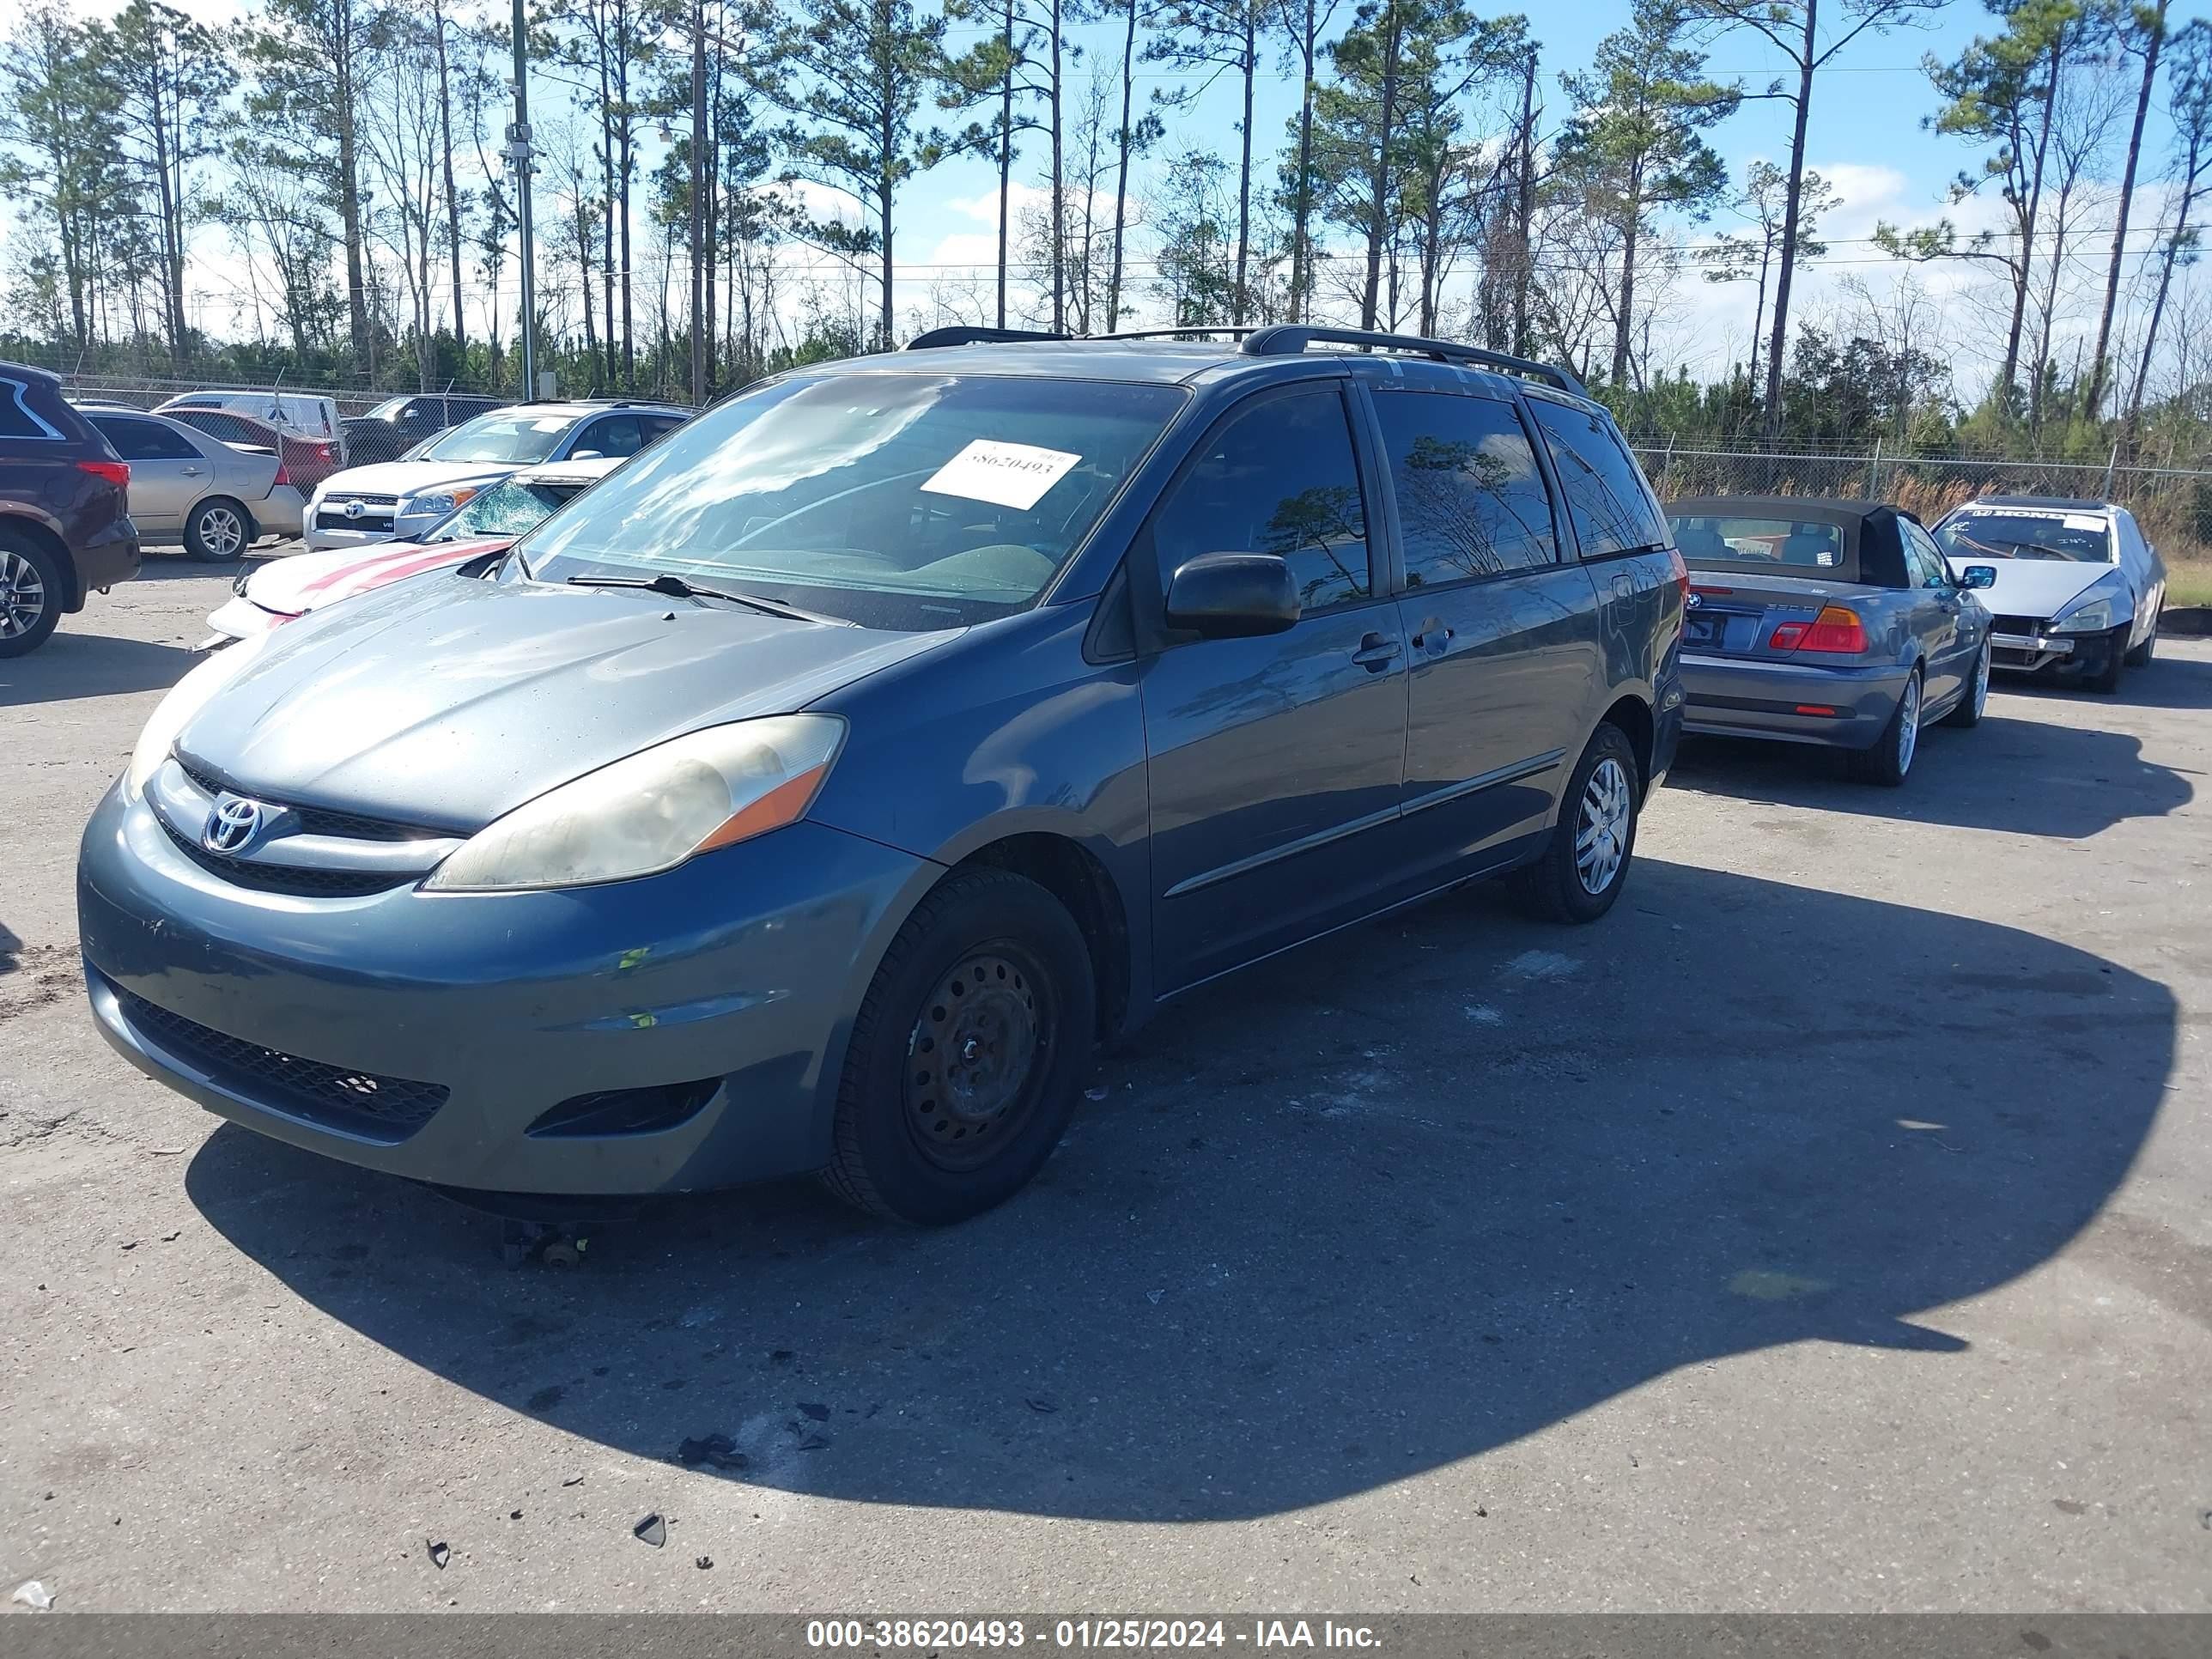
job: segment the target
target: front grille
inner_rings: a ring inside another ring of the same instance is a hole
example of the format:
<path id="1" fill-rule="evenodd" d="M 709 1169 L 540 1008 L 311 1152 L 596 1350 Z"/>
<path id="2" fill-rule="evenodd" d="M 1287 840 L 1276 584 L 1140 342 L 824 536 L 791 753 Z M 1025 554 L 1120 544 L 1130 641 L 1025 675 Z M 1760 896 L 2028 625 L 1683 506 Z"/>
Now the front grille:
<path id="1" fill-rule="evenodd" d="M 2042 630 L 2045 624 L 2044 619 L 2001 615 L 1993 618 L 1992 631 L 1998 634 L 2018 635 L 2033 635 Z"/>
<path id="2" fill-rule="evenodd" d="M 213 853 L 168 823 L 156 813 L 155 817 L 179 851 L 200 867 L 233 884 L 255 890 L 303 896 L 364 896 L 405 884 L 417 878 L 412 875 L 281 866 L 243 860 Z"/>
<path id="3" fill-rule="evenodd" d="M 392 529 L 398 497 L 366 495 L 359 496 L 346 495 L 327 500 L 317 514 L 318 528 L 388 534 Z M 362 503 L 365 510 L 358 516 L 348 516 L 341 503 L 357 500 Z"/>
<path id="4" fill-rule="evenodd" d="M 421 1128 L 447 1103 L 450 1091 L 443 1085 L 350 1070 L 286 1054 L 228 1036 L 164 1009 L 118 986 L 116 992 L 124 1017 L 168 1050 L 217 1079 L 265 1100 L 274 1107 L 333 1128 L 394 1145 Z"/>
<path id="5" fill-rule="evenodd" d="M 384 820 L 313 807 L 291 806 L 300 833 L 357 840 L 401 841 L 435 837 L 444 832 Z M 179 758 L 179 769 L 202 792 L 212 797 L 225 793 L 251 794 L 250 791 L 240 789 Z"/>

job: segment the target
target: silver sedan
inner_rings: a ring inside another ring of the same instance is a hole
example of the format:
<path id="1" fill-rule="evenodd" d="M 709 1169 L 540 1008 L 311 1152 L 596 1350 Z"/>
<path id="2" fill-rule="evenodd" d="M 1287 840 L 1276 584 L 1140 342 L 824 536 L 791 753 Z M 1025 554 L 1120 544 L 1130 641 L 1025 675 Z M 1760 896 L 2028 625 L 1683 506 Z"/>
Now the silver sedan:
<path id="1" fill-rule="evenodd" d="M 302 532 L 306 503 L 275 453 L 234 445 L 166 417 L 119 406 L 83 406 L 81 411 L 129 466 L 128 509 L 146 545 L 181 544 L 191 557 L 208 561 L 234 560 L 262 537 L 297 538 Z"/>

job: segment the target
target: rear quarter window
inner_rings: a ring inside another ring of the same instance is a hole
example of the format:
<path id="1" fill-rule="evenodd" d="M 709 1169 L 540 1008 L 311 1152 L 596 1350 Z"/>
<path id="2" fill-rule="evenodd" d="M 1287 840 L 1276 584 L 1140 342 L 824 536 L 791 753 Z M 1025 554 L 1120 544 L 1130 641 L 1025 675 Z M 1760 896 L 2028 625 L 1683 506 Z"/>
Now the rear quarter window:
<path id="1" fill-rule="evenodd" d="M 30 443 L 67 442 L 77 434 L 77 422 L 66 407 L 42 384 L 0 375 L 0 441 Z"/>

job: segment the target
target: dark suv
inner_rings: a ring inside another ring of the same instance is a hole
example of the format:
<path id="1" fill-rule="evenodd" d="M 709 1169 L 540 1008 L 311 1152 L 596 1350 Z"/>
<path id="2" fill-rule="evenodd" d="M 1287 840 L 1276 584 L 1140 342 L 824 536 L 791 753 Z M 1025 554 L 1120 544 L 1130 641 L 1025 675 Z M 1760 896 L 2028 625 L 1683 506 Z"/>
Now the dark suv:
<path id="1" fill-rule="evenodd" d="M 92 1010 L 107 1039 L 137 1066 L 225 1116 L 335 1158 L 444 1186 L 510 1194 L 640 1194 L 821 1170 L 844 1198 L 911 1221 L 951 1221 L 1008 1196 L 1042 1164 L 1078 1104 L 1094 1042 L 1139 1025 L 1166 998 L 1279 951 L 1472 878 L 1515 871 L 1542 911 L 1571 922 L 1604 915 L 1626 882 L 1640 805 L 1668 770 L 1682 714 L 1678 659 L 1686 580 L 1658 506 L 1609 418 L 1564 371 L 1425 339 L 1277 325 L 1240 340 L 923 338 L 919 349 L 792 372 L 698 415 L 542 521 L 504 556 L 407 577 L 218 653 L 173 690 L 84 834 L 77 894 Z"/>
<path id="2" fill-rule="evenodd" d="M 425 438 L 508 404 L 507 399 L 481 396 L 429 392 L 392 398 L 362 416 L 348 417 L 342 422 L 348 466 L 361 466 L 395 459 Z"/>
<path id="3" fill-rule="evenodd" d="M 33 650 L 52 634 L 62 615 L 82 610 L 88 593 L 133 576 L 140 565 L 139 538 L 125 506 L 129 469 L 102 436 L 64 399 L 58 378 L 37 368 L 0 362 L 0 659 Z"/>

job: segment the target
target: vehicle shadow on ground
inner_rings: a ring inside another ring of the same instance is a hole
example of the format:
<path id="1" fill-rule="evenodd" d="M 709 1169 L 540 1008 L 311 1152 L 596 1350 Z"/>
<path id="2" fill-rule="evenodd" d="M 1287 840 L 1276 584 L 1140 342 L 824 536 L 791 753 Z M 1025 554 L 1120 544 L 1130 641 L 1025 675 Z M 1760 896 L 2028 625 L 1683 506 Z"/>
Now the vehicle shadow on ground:
<path id="1" fill-rule="evenodd" d="M 2176 1043 L 2176 1003 L 2164 987 L 2081 951 L 2005 926 L 1742 876 L 1645 860 L 1612 917 L 1588 932 L 1537 927 L 1480 889 L 1279 959 L 1180 1004 L 1101 1066 L 1102 1091 L 1032 1190 L 967 1226 L 928 1233 L 869 1224 L 805 1186 L 658 1203 L 635 1221 L 599 1228 L 582 1270 L 501 1269 L 493 1224 L 427 1194 L 226 1126 L 200 1147 L 186 1173 L 190 1197 L 218 1231 L 312 1305 L 463 1389 L 620 1451 L 670 1461 L 685 1440 L 726 1433 L 748 1464 L 715 1477 L 848 1499 L 1128 1520 L 1232 1520 L 1328 1502 L 1502 1446 L 1678 1369 L 1797 1341 L 1909 1352 L 1900 1363 L 1942 1366 L 1966 1346 L 1936 1310 L 2033 1270 L 2068 1243 L 2122 1182 L 2157 1112 Z"/>
<path id="2" fill-rule="evenodd" d="M 241 562 L 235 559 L 211 562 L 196 561 L 180 551 L 147 550 L 138 573 L 131 580 L 137 583 L 157 583 L 181 580 L 218 580 L 227 586 L 237 576 Z M 248 554 L 248 562 L 258 562 L 258 554 Z"/>
<path id="3" fill-rule="evenodd" d="M 1912 822 L 2072 839 L 2087 839 L 2130 818 L 2167 815 L 2191 801 L 2196 787 L 2184 773 L 2142 758 L 2140 740 L 2134 736 L 1990 712 L 1973 731 L 1926 728 L 1908 781 L 1894 790 L 1849 778 L 1843 754 L 1792 744 L 1702 737 L 1684 740 L 1669 781 L 1669 788 Z"/>
<path id="4" fill-rule="evenodd" d="M 2091 705 L 2128 706 L 2181 709 L 2212 709 L 2212 659 L 2200 655 L 2182 656 L 2176 641 L 2161 641 L 2159 653 L 2149 666 L 2126 671 L 2118 692 L 2108 696 L 2089 690 L 2079 683 L 2046 675 L 2001 677 L 1996 689 L 2045 699 L 2081 700 Z"/>
<path id="5" fill-rule="evenodd" d="M 70 618 L 38 649 L 25 657 L 0 660 L 0 709 L 163 688 L 173 684 L 201 659 L 198 653 L 185 647 L 95 634 L 72 632 Z"/>

